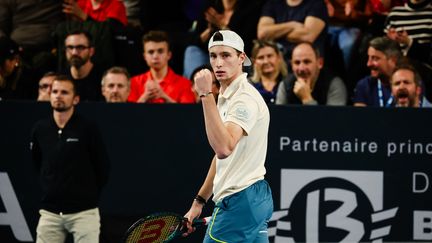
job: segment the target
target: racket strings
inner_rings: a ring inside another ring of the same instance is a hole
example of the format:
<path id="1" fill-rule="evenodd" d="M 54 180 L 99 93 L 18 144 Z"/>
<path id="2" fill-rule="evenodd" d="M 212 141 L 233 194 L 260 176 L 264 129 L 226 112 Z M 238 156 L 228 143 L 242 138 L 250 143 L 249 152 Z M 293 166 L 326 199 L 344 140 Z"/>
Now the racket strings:
<path id="1" fill-rule="evenodd" d="M 182 221 L 177 217 L 169 216 L 159 216 L 148 218 L 140 222 L 132 231 L 127 238 L 127 243 L 149 243 L 164 242 L 169 239 L 171 239 L 182 225 Z"/>

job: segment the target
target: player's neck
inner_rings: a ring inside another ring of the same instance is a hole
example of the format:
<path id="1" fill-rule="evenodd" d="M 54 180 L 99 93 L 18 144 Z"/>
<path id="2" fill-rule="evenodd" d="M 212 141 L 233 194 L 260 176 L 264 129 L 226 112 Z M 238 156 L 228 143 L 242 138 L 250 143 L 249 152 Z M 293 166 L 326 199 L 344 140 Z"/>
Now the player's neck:
<path id="1" fill-rule="evenodd" d="M 228 86 L 232 84 L 232 82 L 241 76 L 242 72 L 238 73 L 240 74 L 235 75 L 232 77 L 228 79 L 220 80 L 219 81 L 221 86 L 220 91 L 221 94 L 223 94 L 228 87 Z"/>

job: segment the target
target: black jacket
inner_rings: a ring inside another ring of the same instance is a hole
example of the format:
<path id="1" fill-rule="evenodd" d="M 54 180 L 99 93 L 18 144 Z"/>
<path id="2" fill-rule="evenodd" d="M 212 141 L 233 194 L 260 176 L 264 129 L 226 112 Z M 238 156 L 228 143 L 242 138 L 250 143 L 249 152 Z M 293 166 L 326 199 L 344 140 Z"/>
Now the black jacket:
<path id="1" fill-rule="evenodd" d="M 52 212 L 73 213 L 97 207 L 100 194 L 102 188 L 107 182 L 110 166 L 106 149 L 103 143 L 101 135 L 97 126 L 93 123 L 74 113 L 63 129 L 59 129 L 56 124 L 53 117 L 39 121 L 34 125 L 31 136 L 31 144 L 32 156 L 36 166 L 40 173 L 43 194 L 42 201 L 42 208 Z"/>

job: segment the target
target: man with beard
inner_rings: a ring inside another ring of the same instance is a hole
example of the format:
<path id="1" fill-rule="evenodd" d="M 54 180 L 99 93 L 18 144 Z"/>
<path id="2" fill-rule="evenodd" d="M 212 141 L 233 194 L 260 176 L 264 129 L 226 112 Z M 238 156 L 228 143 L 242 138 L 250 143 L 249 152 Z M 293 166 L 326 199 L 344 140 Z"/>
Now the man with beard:
<path id="1" fill-rule="evenodd" d="M 77 90 L 81 101 L 99 101 L 103 100 L 100 87 L 100 82 L 102 75 L 102 71 L 93 63 L 91 59 L 95 52 L 95 50 L 92 44 L 92 37 L 88 32 L 81 30 L 69 33 L 66 37 L 65 42 L 66 58 L 70 67 L 67 71 L 67 75 L 71 77 L 75 82 L 77 86 Z"/>
<path id="2" fill-rule="evenodd" d="M 293 73 L 280 83 L 276 97 L 276 104 L 292 104 L 315 105 L 346 105 L 347 101 L 347 91 L 344 83 L 341 78 L 333 74 L 328 70 L 323 67 L 324 61 L 319 52 L 310 42 L 301 42 L 295 46 L 292 53 L 291 62 Z"/>
<path id="3" fill-rule="evenodd" d="M 394 98 L 394 102 L 396 107 L 431 107 L 431 105 L 424 96 L 422 100 L 422 89 L 420 76 L 413 66 L 405 64 L 397 67 L 393 73 L 391 79 L 391 87 L 392 95 Z"/>
<path id="4" fill-rule="evenodd" d="M 390 77 L 401 58 L 402 54 L 398 43 L 386 37 L 376 37 L 369 42 L 369 47 L 367 52 L 368 56 L 367 66 L 370 70 L 370 75 L 357 82 L 354 92 L 353 105 L 357 106 L 390 107 L 393 101 L 391 94 L 390 81 Z"/>
<path id="5" fill-rule="evenodd" d="M 130 76 L 128 72 L 125 68 L 121 67 L 112 67 L 105 72 L 102 79 L 102 93 L 105 98 L 105 101 L 109 103 L 120 102 L 127 102 L 127 99 L 130 92 Z"/>
<path id="6" fill-rule="evenodd" d="M 38 121 L 33 128 L 31 136 L 31 142 L 30 146 L 35 167 L 40 173 L 43 196 L 41 204 L 40 217 L 37 228 L 37 236 L 36 243 L 60 243 L 65 241 L 68 232 L 73 234 L 74 242 L 99 242 L 100 224 L 100 218 L 98 204 L 100 193 L 108 178 L 109 170 L 108 156 L 97 125 L 77 114 L 74 110 L 80 99 L 76 92 L 76 88 L 73 81 L 64 76 L 57 76 L 53 82 L 50 97 L 50 101 L 53 111 L 52 117 Z"/>

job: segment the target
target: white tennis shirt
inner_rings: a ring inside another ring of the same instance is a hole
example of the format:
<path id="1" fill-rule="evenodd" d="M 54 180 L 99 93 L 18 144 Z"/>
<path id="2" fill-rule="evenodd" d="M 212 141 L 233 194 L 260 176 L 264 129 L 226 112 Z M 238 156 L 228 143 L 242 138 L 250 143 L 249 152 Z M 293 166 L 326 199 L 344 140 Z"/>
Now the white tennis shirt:
<path id="1" fill-rule="evenodd" d="M 214 179 L 213 192 L 213 201 L 216 202 L 227 196 L 243 190 L 257 181 L 263 179 L 266 172 L 264 165 L 267 151 L 268 135 L 270 116 L 267 105 L 258 90 L 248 82 L 246 73 L 243 73 L 231 83 L 223 93 L 219 95 L 217 106 L 223 122 L 232 122 L 242 127 L 246 134 L 239 141 L 231 155 L 224 159 L 216 159 L 216 174 Z"/>

